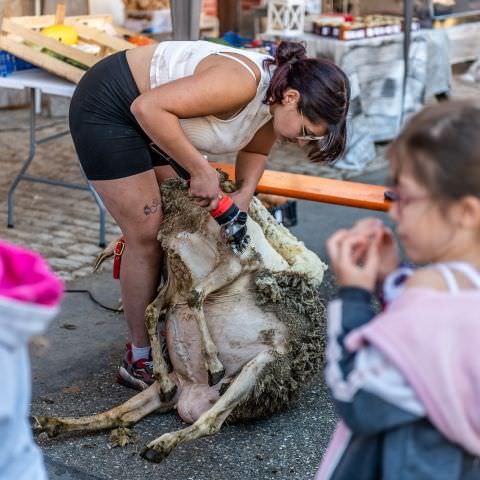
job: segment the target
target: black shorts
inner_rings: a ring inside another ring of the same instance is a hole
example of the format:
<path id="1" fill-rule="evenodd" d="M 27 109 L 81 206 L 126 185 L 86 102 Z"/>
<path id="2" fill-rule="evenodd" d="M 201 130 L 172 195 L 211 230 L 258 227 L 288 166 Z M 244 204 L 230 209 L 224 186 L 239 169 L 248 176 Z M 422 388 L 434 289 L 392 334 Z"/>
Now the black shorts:
<path id="1" fill-rule="evenodd" d="M 78 157 L 86 175 L 89 180 L 105 180 L 122 178 L 149 170 L 156 166 L 169 164 L 149 147 L 151 140 L 141 128 L 130 110 L 131 103 L 140 95 L 126 59 L 126 53 L 122 51 L 107 57 L 96 64 L 85 73 L 74 92 L 70 105 L 69 116 L 70 130 Z"/>

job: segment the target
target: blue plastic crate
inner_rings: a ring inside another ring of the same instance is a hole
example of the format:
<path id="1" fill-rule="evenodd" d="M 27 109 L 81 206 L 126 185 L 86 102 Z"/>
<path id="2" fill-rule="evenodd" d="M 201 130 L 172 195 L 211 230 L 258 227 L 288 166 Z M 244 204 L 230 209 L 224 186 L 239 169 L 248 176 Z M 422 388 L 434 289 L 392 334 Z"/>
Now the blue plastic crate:
<path id="1" fill-rule="evenodd" d="M 0 76 L 5 77 L 16 71 L 34 68 L 36 68 L 35 66 L 25 61 L 6 51 L 0 50 Z"/>

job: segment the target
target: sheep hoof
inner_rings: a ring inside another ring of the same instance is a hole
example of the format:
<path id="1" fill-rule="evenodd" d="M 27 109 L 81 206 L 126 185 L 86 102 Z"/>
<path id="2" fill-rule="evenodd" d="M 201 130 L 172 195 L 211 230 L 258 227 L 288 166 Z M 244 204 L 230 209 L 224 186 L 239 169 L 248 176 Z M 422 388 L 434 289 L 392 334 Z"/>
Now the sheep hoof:
<path id="1" fill-rule="evenodd" d="M 151 462 L 155 463 L 159 463 L 163 461 L 168 455 L 169 453 L 162 451 L 158 451 L 152 448 L 146 447 L 144 447 L 144 448 L 140 454 L 141 457 Z"/>
<path id="2" fill-rule="evenodd" d="M 222 396 L 227 390 L 230 387 L 231 383 L 232 382 L 226 382 L 222 384 L 219 389 L 219 395 Z"/>
<path id="3" fill-rule="evenodd" d="M 208 382 L 209 386 L 213 386 L 220 382 L 221 379 L 224 378 L 225 374 L 225 370 L 224 368 L 216 372 L 214 372 L 208 371 Z"/>
<path id="4" fill-rule="evenodd" d="M 57 437 L 61 432 L 62 423 L 57 419 L 53 417 L 41 416 L 33 416 L 32 419 L 32 428 L 35 433 L 41 433 L 46 432 L 49 438 Z"/>
<path id="5" fill-rule="evenodd" d="M 174 384 L 170 389 L 165 391 L 161 390 L 160 391 L 160 400 L 163 402 L 170 402 L 174 397 L 177 391 L 177 386 Z"/>

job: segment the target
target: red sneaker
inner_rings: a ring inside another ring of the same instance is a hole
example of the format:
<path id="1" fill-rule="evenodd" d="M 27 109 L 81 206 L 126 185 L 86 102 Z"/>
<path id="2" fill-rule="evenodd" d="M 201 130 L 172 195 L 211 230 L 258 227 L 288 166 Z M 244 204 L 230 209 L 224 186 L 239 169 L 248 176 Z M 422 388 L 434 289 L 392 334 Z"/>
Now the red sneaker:
<path id="1" fill-rule="evenodd" d="M 147 388 L 154 382 L 153 373 L 153 364 L 151 354 L 145 359 L 140 359 L 134 362 L 132 360 L 132 347 L 129 342 L 126 346 L 126 352 L 123 360 L 122 365 L 119 369 L 117 376 L 117 382 L 127 387 L 142 391 Z"/>

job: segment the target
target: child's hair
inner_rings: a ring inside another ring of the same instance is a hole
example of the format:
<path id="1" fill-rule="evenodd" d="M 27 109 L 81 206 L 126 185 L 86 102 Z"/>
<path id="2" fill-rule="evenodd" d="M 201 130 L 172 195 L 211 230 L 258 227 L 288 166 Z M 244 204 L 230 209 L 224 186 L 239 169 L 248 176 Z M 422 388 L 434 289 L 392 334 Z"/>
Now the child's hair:
<path id="1" fill-rule="evenodd" d="M 392 143 L 387 152 L 392 168 L 394 182 L 404 169 L 408 169 L 419 183 L 423 185 L 438 201 L 446 203 L 470 195 L 480 197 L 480 104 L 470 101 L 450 101 L 425 108 L 411 119 L 401 133 Z"/>
<path id="2" fill-rule="evenodd" d="M 289 88 L 298 90 L 301 96 L 298 105 L 298 110 L 313 123 L 326 122 L 328 131 L 325 139 L 316 143 L 311 149 L 309 156 L 313 161 L 332 162 L 344 152 L 346 141 L 346 121 L 350 98 L 350 88 L 348 78 L 342 70 L 332 62 L 325 59 L 307 58 L 305 48 L 301 43 L 293 42 L 282 42 L 276 47 L 275 59 L 269 58 L 264 61 L 264 67 L 268 69 L 276 65 L 263 103 L 270 104 L 281 103 L 285 91 Z"/>

